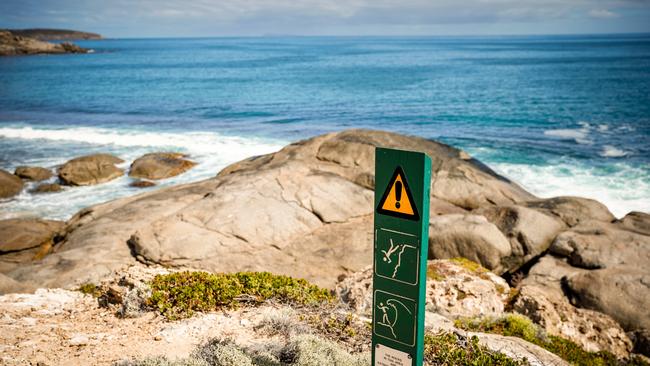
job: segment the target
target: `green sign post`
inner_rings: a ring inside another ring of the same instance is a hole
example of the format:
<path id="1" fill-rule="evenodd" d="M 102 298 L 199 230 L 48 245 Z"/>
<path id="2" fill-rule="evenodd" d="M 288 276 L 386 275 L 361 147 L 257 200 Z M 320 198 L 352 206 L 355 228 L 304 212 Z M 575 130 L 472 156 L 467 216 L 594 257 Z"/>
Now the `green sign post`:
<path id="1" fill-rule="evenodd" d="M 377 148 L 375 154 L 375 200 L 374 233 L 372 358 L 372 366 L 421 366 L 423 361 L 425 286 L 428 245 L 429 201 L 431 170 L 431 161 L 427 154 L 383 148 Z"/>

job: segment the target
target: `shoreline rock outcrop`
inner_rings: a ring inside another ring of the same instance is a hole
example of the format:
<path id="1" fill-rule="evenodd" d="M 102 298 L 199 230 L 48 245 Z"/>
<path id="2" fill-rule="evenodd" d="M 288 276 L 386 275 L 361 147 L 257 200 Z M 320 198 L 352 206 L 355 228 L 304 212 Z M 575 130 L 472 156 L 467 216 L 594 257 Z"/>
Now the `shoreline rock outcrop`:
<path id="1" fill-rule="evenodd" d="M 157 180 L 173 177 L 182 174 L 196 165 L 196 163 L 187 159 L 185 154 L 179 153 L 160 152 L 156 153 L 150 153 L 138 158 L 131 164 L 129 176 L 142 179 Z"/>
<path id="2" fill-rule="evenodd" d="M 35 54 L 53 54 L 76 53 L 88 53 L 89 50 L 80 47 L 70 42 L 56 43 L 51 43 L 24 36 L 16 35 L 9 31 L 4 30 L 0 30 L 0 56 L 34 55 Z"/>
<path id="3" fill-rule="evenodd" d="M 125 162 L 121 159 L 109 154 L 94 154 L 76 158 L 68 161 L 58 169 L 58 175 L 62 182 L 68 185 L 78 186 L 91 185 L 103 183 L 120 177 L 124 174 L 123 170 L 114 165 Z"/>
<path id="4" fill-rule="evenodd" d="M 24 185 L 21 179 L 15 175 L 8 172 L 4 170 L 0 169 L 0 199 L 5 198 L 10 198 L 18 194 L 22 191 Z"/>
<path id="5" fill-rule="evenodd" d="M 19 177 L 23 179 L 34 181 L 41 181 L 49 179 L 53 176 L 52 172 L 48 169 L 40 167 L 20 166 L 15 169 L 14 174 Z"/>
<path id="6" fill-rule="evenodd" d="M 265 271 L 303 278 L 325 287 L 333 287 L 338 277 L 353 274 L 371 264 L 375 145 L 426 152 L 432 159 L 430 240 L 430 259 L 465 257 L 511 280 L 520 297 L 512 296 L 513 305 L 542 325 L 565 317 L 569 323 L 556 324 L 555 333 L 574 338 L 587 347 L 609 347 L 614 354 L 629 352 L 630 344 L 627 336 L 612 324 L 620 324 L 642 346 L 649 327 L 645 310 L 650 308 L 650 239 L 648 215 L 634 212 L 619 221 L 597 201 L 574 197 L 538 198 L 459 150 L 437 142 L 380 131 L 350 130 L 315 137 L 288 145 L 276 153 L 250 158 L 230 165 L 210 179 L 146 192 L 86 208 L 69 220 L 54 245 L 54 251 L 37 262 L 24 264 L 3 274 L 10 280 L 0 293 L 34 287 L 69 287 L 88 282 L 97 282 L 114 271 L 137 262 L 181 268 L 190 267 L 214 272 Z M 605 329 L 609 339 L 593 339 L 597 329 Z"/>

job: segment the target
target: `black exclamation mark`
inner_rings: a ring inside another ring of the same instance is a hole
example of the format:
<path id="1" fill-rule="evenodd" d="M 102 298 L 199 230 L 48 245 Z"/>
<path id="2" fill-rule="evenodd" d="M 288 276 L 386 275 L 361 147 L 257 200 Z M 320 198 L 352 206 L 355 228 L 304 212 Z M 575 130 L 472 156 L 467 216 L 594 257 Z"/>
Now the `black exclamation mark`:
<path id="1" fill-rule="evenodd" d="M 402 192 L 402 182 L 398 181 L 395 184 L 396 201 L 395 206 L 398 210 L 400 207 L 400 203 Z"/>

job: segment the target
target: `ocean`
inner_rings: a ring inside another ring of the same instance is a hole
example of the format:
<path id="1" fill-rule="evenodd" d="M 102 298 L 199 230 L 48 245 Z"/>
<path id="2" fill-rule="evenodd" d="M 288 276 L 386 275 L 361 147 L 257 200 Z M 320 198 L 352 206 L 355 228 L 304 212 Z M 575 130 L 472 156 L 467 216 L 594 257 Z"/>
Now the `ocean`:
<path id="1" fill-rule="evenodd" d="M 274 152 L 289 142 L 327 132 L 351 128 L 383 129 L 438 140 L 462 149 L 540 197 L 575 195 L 599 199 L 619 218 L 631 210 L 650 211 L 650 35 L 591 36 L 449 37 L 285 37 L 161 39 L 113 39 L 77 42 L 80 46 L 94 49 L 94 53 L 0 58 L 0 168 L 11 171 L 18 165 L 56 166 L 71 158 L 95 152 L 110 152 L 125 159 L 124 167 L 140 155 L 154 151 L 186 151 L 199 165 L 188 173 L 162 182 L 158 187 L 210 178 L 226 165 L 249 156 Z M 144 191 L 128 187 L 128 176 L 101 185 L 69 188 L 60 193 L 33 195 L 25 191 L 16 198 L 0 202 L 0 218 L 27 216 L 66 219 L 83 207 Z"/>

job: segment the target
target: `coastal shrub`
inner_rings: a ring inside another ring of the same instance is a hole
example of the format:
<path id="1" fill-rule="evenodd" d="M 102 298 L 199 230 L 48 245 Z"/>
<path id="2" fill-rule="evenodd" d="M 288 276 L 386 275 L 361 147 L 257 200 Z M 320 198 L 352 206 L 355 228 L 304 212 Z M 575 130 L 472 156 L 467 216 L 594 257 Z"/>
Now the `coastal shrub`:
<path id="1" fill-rule="evenodd" d="M 460 340 L 457 335 L 450 333 L 443 333 L 438 335 L 426 334 L 424 342 L 424 358 L 428 365 L 443 366 L 515 366 L 529 365 L 526 360 L 515 360 L 501 353 L 492 351 L 480 345 L 476 336 L 468 340 Z"/>
<path id="2" fill-rule="evenodd" d="M 281 335 L 288 338 L 294 335 L 306 333 L 310 331 L 309 327 L 298 319 L 296 311 L 290 308 L 283 308 L 278 310 L 267 311 L 261 315 L 263 315 L 261 321 L 257 324 L 256 329 L 270 335 Z"/>
<path id="3" fill-rule="evenodd" d="M 309 305 L 332 301 L 334 297 L 330 291 L 311 284 L 305 280 L 263 272 L 241 272 L 229 274 L 213 274 L 205 272 L 192 272 L 187 271 L 155 276 L 151 283 L 152 295 L 147 301 L 148 306 L 152 307 L 171 320 L 188 317 L 196 311 L 211 311 L 223 308 L 235 308 L 244 303 L 258 304 L 266 300 L 273 299 L 277 301 L 292 304 Z"/>
<path id="4" fill-rule="evenodd" d="M 151 295 L 151 289 L 147 286 L 135 286 L 127 291 L 123 297 L 121 305 L 118 311 L 118 316 L 125 318 L 135 318 L 141 316 L 147 308 L 147 300 Z"/>
<path id="5" fill-rule="evenodd" d="M 454 257 L 456 258 L 451 258 L 450 261 L 475 274 L 480 274 L 484 273 L 489 272 L 489 270 L 485 268 L 478 263 L 463 257 Z"/>
<path id="6" fill-rule="evenodd" d="M 631 365 L 639 365 L 650 366 L 647 362 L 643 361 L 641 358 L 633 357 L 628 360 L 618 360 L 614 355 L 609 352 L 604 351 L 596 352 L 588 352 L 572 341 L 557 336 L 547 335 L 543 329 L 534 323 L 528 318 L 519 314 L 508 314 L 501 317 L 495 317 L 477 318 L 469 319 L 467 318 L 455 320 L 456 327 L 471 331 L 484 332 L 517 337 L 539 346 L 559 356 L 573 365 L 580 366 L 608 366 Z"/>
<path id="7" fill-rule="evenodd" d="M 203 361 L 210 366 L 253 366 L 253 363 L 250 357 L 233 343 L 227 340 L 213 339 L 199 347 L 193 352 L 192 357 Z"/>
<path id="8" fill-rule="evenodd" d="M 346 351 L 337 344 L 331 341 L 312 335 L 302 335 L 294 338 L 280 351 L 279 359 L 283 364 L 299 366 L 315 366 L 330 365 L 353 366 L 366 366 L 370 364 L 370 357 L 369 353 L 351 354 Z"/>
<path id="9" fill-rule="evenodd" d="M 97 298 L 101 295 L 101 289 L 96 285 L 92 283 L 86 283 L 81 285 L 77 290 L 85 294 L 90 295 Z"/>
<path id="10" fill-rule="evenodd" d="M 447 277 L 439 271 L 434 265 L 429 265 L 427 268 L 427 279 L 437 281 L 442 281 Z"/>

